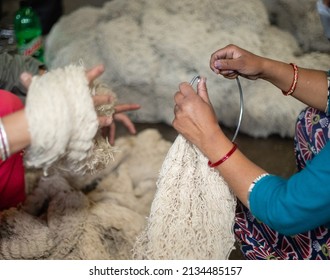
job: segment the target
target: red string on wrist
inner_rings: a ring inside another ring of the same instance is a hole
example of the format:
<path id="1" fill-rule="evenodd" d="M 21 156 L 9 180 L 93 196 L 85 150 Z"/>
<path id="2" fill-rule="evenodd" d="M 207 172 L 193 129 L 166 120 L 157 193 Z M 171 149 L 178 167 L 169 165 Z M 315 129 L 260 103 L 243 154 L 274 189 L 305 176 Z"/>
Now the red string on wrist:
<path id="1" fill-rule="evenodd" d="M 283 95 L 288 96 L 292 95 L 296 88 L 298 80 L 298 68 L 296 64 L 292 63 L 289 64 L 293 67 L 294 73 L 293 81 L 289 90 L 286 92 L 282 90 Z"/>
<path id="2" fill-rule="evenodd" d="M 211 167 L 216 167 L 223 163 L 225 161 L 236 151 L 237 147 L 238 146 L 234 143 L 233 142 L 233 146 L 231 150 L 223 157 L 218 161 L 214 163 L 211 163 L 211 161 L 208 161 L 208 166 Z"/>

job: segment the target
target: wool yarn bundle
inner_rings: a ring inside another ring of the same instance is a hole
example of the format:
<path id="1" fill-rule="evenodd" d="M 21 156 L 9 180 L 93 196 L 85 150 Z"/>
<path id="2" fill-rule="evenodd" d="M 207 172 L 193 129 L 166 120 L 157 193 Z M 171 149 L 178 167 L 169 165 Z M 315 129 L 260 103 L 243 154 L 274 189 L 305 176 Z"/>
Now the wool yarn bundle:
<path id="1" fill-rule="evenodd" d="M 59 68 L 52 71 L 41 76 L 34 76 L 28 92 L 28 96 L 26 102 L 26 113 L 29 125 L 31 136 L 31 143 L 26 155 L 26 165 L 37 168 L 43 167 L 47 169 L 50 166 L 60 158 L 66 155 L 70 161 L 76 162 L 85 158 L 87 152 L 92 146 L 92 140 L 96 133 L 98 128 L 98 123 L 96 114 L 94 109 L 90 91 L 84 69 L 80 66 L 71 65 L 64 68 Z"/>
<path id="2" fill-rule="evenodd" d="M 226 183 L 217 171 L 208 167 L 207 160 L 203 154 L 193 145 L 186 141 L 180 134 L 170 149 L 162 166 L 157 183 L 157 191 L 153 201 L 145 230 L 139 235 L 133 251 L 135 259 L 227 259 L 234 245 L 234 237 L 232 229 L 234 219 L 236 200 Z"/>
<path id="3" fill-rule="evenodd" d="M 65 67 L 53 70 L 41 76 L 34 76 L 28 92 L 28 96 L 26 102 L 26 113 L 29 125 L 29 129 L 31 134 L 31 144 L 26 153 L 25 162 L 28 167 L 41 168 L 47 173 L 50 168 L 59 168 L 64 171 L 84 174 L 87 172 L 92 173 L 105 167 L 113 158 L 113 154 L 114 150 L 108 142 L 101 135 L 97 118 L 97 113 L 110 116 L 114 113 L 114 108 L 115 102 L 95 108 L 91 97 L 94 94 L 113 94 L 112 91 L 104 86 L 97 86 L 91 89 L 87 80 L 84 67 L 72 64 Z"/>

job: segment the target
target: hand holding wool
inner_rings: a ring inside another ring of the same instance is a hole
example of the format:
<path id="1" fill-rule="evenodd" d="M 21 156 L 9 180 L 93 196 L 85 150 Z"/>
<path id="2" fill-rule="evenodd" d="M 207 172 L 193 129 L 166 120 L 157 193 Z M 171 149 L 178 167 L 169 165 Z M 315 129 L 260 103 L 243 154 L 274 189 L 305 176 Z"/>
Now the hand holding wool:
<path id="1" fill-rule="evenodd" d="M 116 127 L 115 121 L 120 122 L 126 127 L 130 134 L 136 134 L 136 130 L 135 126 L 128 116 L 124 114 L 124 112 L 136 110 L 140 109 L 140 105 L 135 103 L 127 103 L 123 104 L 116 104 L 114 108 L 114 115 L 98 115 L 99 124 L 103 131 L 103 136 L 108 138 L 111 145 L 115 145 Z M 101 63 L 100 65 L 95 66 L 86 72 L 86 76 L 90 86 L 92 87 L 96 79 L 104 73 L 104 67 Z M 113 103 L 115 98 L 114 99 L 114 94 L 110 95 L 92 95 L 93 102 L 95 107 L 102 106 Z M 21 81 L 24 86 L 28 89 L 32 81 L 32 77 L 33 77 L 31 73 L 25 72 L 21 74 Z"/>
<path id="2" fill-rule="evenodd" d="M 202 78 L 197 87 L 197 94 L 189 83 L 180 83 L 179 90 L 175 95 L 175 99 L 176 105 L 174 110 L 175 112 L 175 117 L 173 121 L 173 127 L 190 142 L 197 146 L 206 156 L 207 156 L 215 151 L 208 151 L 212 146 L 208 144 L 210 140 L 218 134 L 223 134 L 218 124 L 217 118 L 209 99 L 207 91 L 205 78 Z"/>

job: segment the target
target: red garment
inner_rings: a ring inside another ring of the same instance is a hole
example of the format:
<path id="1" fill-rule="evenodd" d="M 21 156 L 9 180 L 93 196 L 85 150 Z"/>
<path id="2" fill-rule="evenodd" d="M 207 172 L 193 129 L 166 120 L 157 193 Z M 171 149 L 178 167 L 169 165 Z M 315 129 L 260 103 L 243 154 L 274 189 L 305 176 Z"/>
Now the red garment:
<path id="1" fill-rule="evenodd" d="M 22 152 L 20 152 L 10 156 L 5 162 L 0 159 L 0 210 L 6 209 L 12 207 L 16 207 L 20 203 L 24 201 L 26 196 L 25 191 L 25 179 L 24 174 L 25 172 L 23 162 L 23 156 Z M 0 90 L 0 117 L 2 117 L 9 114 L 24 108 L 22 101 L 15 95 L 7 91 Z"/>

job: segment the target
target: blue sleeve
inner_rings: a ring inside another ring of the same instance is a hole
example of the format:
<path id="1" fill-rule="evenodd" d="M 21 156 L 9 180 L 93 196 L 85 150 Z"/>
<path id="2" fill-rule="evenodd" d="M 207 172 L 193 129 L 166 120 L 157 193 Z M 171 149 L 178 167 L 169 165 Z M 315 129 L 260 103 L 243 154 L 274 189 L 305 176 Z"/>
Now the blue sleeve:
<path id="1" fill-rule="evenodd" d="M 286 235 L 292 235 L 305 232 L 321 225 L 330 225 L 330 141 L 311 162 L 309 162 L 305 168 L 288 179 L 284 179 L 280 177 L 272 175 L 266 176 L 257 181 L 250 193 L 249 198 L 250 209 L 254 216 L 275 230 Z"/>

